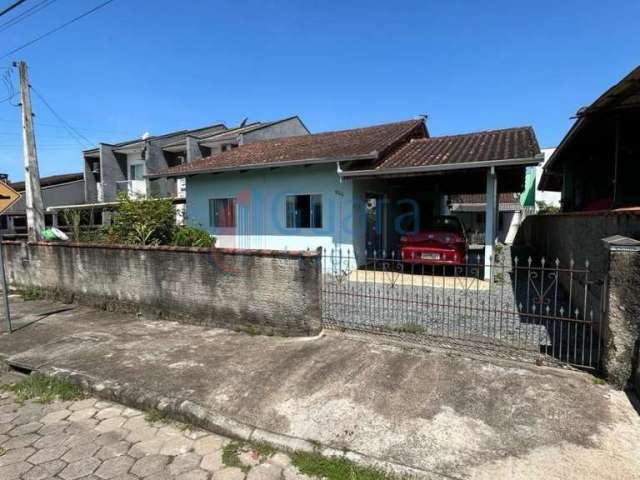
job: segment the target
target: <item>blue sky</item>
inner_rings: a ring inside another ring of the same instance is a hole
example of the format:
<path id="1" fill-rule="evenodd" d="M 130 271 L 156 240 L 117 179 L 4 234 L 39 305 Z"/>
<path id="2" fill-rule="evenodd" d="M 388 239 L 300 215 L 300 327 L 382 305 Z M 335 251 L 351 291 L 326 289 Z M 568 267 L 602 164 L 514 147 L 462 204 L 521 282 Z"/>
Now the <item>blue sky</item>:
<path id="1" fill-rule="evenodd" d="M 298 113 L 313 132 L 388 122 L 428 113 L 430 134 L 437 135 L 532 124 L 542 147 L 557 144 L 572 123 L 569 117 L 640 63 L 640 43 L 637 37 L 640 2 L 620 1 L 433 1 L 427 0 L 397 1 L 294 1 L 116 0 L 103 9 L 0 62 L 0 68 L 10 65 L 11 60 L 24 59 L 29 63 L 32 84 L 65 119 L 93 142 L 113 142 L 149 133 L 156 134 L 223 121 L 232 127 L 247 116 L 252 120 L 269 120 Z M 41 175 L 81 170 L 81 146 L 36 97 L 33 98 Z M 1 26 L 14 15 L 0 17 L 0 55 L 98 4 L 103 0 L 59 0 L 11 29 Z M 0 170 L 15 180 L 23 179 L 19 111 L 8 102 L 0 103 Z M 42 0 L 28 0 L 15 14 Z M 0 83 L 0 99 L 6 95 Z"/>

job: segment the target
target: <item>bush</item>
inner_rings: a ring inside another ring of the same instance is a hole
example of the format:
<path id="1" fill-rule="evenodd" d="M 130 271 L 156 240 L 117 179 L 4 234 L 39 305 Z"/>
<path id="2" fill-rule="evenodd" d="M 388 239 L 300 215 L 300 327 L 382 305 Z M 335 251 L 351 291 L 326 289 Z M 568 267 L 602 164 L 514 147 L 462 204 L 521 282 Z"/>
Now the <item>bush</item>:
<path id="1" fill-rule="evenodd" d="M 543 201 L 539 201 L 537 202 L 536 202 L 538 209 L 537 214 L 542 214 L 540 215 L 549 214 L 556 214 L 560 212 L 560 208 L 556 206 L 547 203 Z"/>
<path id="2" fill-rule="evenodd" d="M 174 231 L 173 238 L 173 244 L 177 246 L 194 247 L 210 247 L 214 244 L 215 240 L 208 232 L 199 228 L 188 226 L 177 226 Z"/>
<path id="3" fill-rule="evenodd" d="M 109 240 L 115 243 L 146 245 L 164 245 L 171 244 L 175 228 L 175 212 L 170 198 L 156 199 L 131 199 L 123 193 L 118 196 L 118 204 L 113 214 L 111 225 L 108 230 L 107 236 Z"/>

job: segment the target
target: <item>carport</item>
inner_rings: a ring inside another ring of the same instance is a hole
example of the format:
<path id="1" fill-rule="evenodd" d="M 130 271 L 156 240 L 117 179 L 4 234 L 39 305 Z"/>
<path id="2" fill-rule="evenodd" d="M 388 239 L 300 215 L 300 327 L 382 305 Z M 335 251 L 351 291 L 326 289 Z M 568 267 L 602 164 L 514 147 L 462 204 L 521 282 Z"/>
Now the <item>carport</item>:
<path id="1" fill-rule="evenodd" d="M 490 261 L 494 253 L 499 193 L 523 191 L 526 167 L 539 164 L 543 158 L 531 126 L 448 136 L 414 139 L 404 145 L 390 155 L 382 162 L 369 168 L 347 169 L 340 172 L 341 178 L 354 181 L 354 190 L 364 192 L 365 197 L 384 201 L 385 207 L 376 217 L 380 220 L 380 247 L 393 250 L 397 247 L 400 236 L 407 232 L 418 230 L 425 219 L 435 215 L 448 214 L 447 196 L 457 194 L 486 194 L 485 217 L 484 274 L 486 279 L 491 277 Z"/>

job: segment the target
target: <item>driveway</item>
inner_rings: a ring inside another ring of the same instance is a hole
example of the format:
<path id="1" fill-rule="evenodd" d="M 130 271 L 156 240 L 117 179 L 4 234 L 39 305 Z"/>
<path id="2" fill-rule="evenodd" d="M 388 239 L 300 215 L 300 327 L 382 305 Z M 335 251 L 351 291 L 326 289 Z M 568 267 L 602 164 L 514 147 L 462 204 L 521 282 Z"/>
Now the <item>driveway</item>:
<path id="1" fill-rule="evenodd" d="M 18 332 L 0 337 L 0 352 L 11 363 L 31 369 L 72 371 L 104 382 L 114 382 L 168 397 L 186 400 L 249 427 L 356 453 L 363 457 L 408 466 L 430 478 L 517 478 L 529 479 L 636 478 L 640 468 L 640 420 L 627 395 L 600 384 L 586 373 L 449 355 L 387 343 L 376 337 L 330 333 L 319 338 L 308 339 L 255 336 L 164 321 L 153 321 L 126 315 L 40 301 L 26 302 L 13 301 Z"/>

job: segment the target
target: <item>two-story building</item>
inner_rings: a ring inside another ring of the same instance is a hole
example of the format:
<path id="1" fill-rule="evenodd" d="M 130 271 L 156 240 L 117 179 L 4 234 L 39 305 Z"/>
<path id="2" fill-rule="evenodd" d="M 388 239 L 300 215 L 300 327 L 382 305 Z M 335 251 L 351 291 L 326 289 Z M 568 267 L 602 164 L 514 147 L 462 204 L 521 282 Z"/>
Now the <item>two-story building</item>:
<path id="1" fill-rule="evenodd" d="M 182 130 L 156 136 L 145 135 L 141 138 L 133 139 L 113 144 L 102 143 L 96 148 L 83 151 L 85 187 L 85 199 L 87 204 L 106 203 L 115 201 L 119 192 L 126 192 L 129 196 L 185 197 L 184 178 L 159 178 L 149 179 L 147 175 L 238 147 L 261 140 L 310 134 L 301 119 L 295 116 L 270 122 L 243 123 L 236 128 L 229 128 L 221 123 L 190 130 Z"/>

